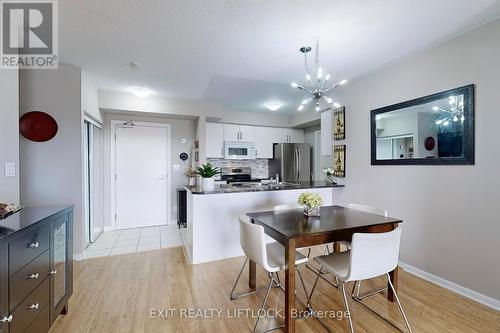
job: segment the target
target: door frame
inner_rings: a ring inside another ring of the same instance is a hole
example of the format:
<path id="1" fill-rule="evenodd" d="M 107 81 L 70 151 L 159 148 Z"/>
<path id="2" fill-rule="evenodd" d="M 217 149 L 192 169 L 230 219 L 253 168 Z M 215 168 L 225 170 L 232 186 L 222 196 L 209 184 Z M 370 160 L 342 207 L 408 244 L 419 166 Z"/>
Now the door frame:
<path id="1" fill-rule="evenodd" d="M 143 122 L 137 121 L 132 121 L 134 125 L 144 127 L 166 128 L 167 132 L 167 139 L 166 164 L 167 168 L 166 172 L 167 200 L 166 204 L 167 206 L 167 219 L 166 223 L 171 225 L 171 212 L 172 208 L 171 187 L 171 147 L 172 143 L 171 136 L 171 125 L 164 123 Z M 110 214 L 112 230 L 117 230 L 116 207 L 116 180 L 115 176 L 116 172 L 116 126 L 119 124 L 124 124 L 127 120 L 111 120 L 111 135 L 110 139 L 111 143 L 111 166 L 110 170 L 111 188 L 111 209 Z"/>

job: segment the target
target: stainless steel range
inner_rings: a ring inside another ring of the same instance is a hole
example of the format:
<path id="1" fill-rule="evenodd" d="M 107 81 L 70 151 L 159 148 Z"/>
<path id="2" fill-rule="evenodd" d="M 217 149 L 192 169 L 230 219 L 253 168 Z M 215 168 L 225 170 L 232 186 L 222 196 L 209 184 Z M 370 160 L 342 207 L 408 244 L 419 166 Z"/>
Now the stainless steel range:
<path id="1" fill-rule="evenodd" d="M 228 182 L 226 183 L 233 183 L 250 182 L 252 181 L 251 172 L 251 168 L 249 167 L 238 167 L 234 168 L 228 167 L 224 167 L 226 168 L 221 168 L 221 180 L 226 181 Z"/>

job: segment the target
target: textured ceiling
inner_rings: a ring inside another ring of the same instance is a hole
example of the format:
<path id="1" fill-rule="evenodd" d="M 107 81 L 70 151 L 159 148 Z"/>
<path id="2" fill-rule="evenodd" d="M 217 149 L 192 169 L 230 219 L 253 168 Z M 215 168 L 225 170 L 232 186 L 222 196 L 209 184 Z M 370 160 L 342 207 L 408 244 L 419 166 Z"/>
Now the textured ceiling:
<path id="1" fill-rule="evenodd" d="M 303 78 L 303 59 L 298 50 L 301 46 L 314 43 L 316 37 L 320 37 L 323 68 L 336 79 L 353 78 L 492 19 L 500 16 L 500 3 L 495 0 L 322 0 L 297 1 L 287 0 L 240 0 L 142 0 L 60 0 L 60 56 L 62 61 L 76 65 L 88 71 L 102 90 L 126 91 L 130 86 L 146 86 L 163 96 L 218 101 L 232 109 L 246 111 L 264 111 L 263 103 L 272 98 L 279 100 L 286 106 L 277 112 L 295 112 L 296 104 L 301 98 L 291 91 L 288 82 Z M 128 67 L 130 60 L 142 63 L 142 69 L 136 72 Z"/>

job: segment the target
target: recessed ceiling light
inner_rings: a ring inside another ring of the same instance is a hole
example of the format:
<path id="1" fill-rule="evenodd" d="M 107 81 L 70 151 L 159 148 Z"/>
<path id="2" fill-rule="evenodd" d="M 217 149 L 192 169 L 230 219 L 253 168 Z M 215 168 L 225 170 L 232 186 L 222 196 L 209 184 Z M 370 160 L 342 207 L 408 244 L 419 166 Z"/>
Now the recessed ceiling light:
<path id="1" fill-rule="evenodd" d="M 271 111 L 276 111 L 282 107 L 282 104 L 277 102 L 269 102 L 265 104 L 265 107 Z"/>
<path id="2" fill-rule="evenodd" d="M 134 95 L 141 98 L 145 98 L 149 96 L 153 93 L 153 91 L 147 88 L 143 87 L 131 87 L 130 90 Z"/>

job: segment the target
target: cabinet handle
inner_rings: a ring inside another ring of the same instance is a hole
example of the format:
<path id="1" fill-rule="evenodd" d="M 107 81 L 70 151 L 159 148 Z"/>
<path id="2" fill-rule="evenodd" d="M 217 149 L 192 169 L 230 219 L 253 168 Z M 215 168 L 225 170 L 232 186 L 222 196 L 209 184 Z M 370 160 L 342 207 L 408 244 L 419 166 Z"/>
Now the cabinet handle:
<path id="1" fill-rule="evenodd" d="M 39 309 L 40 304 L 38 303 L 34 303 L 27 307 L 27 310 L 35 310 Z"/>
<path id="2" fill-rule="evenodd" d="M 38 279 L 40 275 L 39 273 L 35 273 L 30 275 L 29 275 L 25 278 L 30 279 Z"/>
<path id="3" fill-rule="evenodd" d="M 49 271 L 50 276 L 51 275 L 53 275 L 57 274 L 57 270 L 53 270 Z"/>
<path id="4" fill-rule="evenodd" d="M 30 248 L 38 248 L 39 246 L 39 242 L 33 242 L 35 243 L 31 243 L 27 246 Z"/>
<path id="5" fill-rule="evenodd" d="M 13 318 L 13 316 L 11 315 L 7 316 L 9 317 L 6 316 L 3 318 L 1 320 L 2 323 L 7 323 L 8 321 L 8 323 L 12 322 Z"/>

